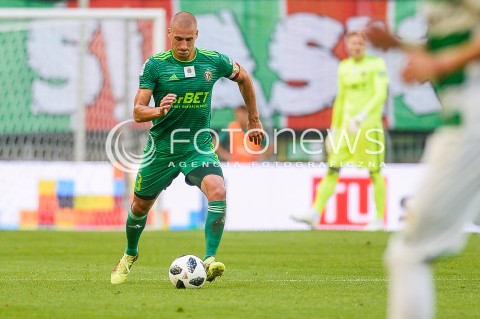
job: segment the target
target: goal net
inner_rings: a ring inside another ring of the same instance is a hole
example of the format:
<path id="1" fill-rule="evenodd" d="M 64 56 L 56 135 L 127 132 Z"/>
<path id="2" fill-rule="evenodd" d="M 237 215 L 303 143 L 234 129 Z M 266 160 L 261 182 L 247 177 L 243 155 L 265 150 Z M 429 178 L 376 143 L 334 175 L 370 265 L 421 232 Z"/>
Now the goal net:
<path id="1" fill-rule="evenodd" d="M 164 9 L 0 9 L 0 44 L 2 51 L 0 62 L 0 162 L 0 192 L 11 199 L 0 207 L 0 228 L 32 227 L 43 226 L 89 227 L 121 225 L 124 221 L 125 208 L 130 199 L 131 181 L 124 172 L 114 169 L 107 160 L 106 143 L 109 132 L 118 124 L 132 118 L 133 100 L 138 87 L 138 76 L 142 65 L 149 56 L 165 49 L 166 17 Z M 128 123 L 128 138 L 122 147 L 132 154 L 141 154 L 149 126 Z M 85 161 L 101 161 L 89 164 Z"/>
<path id="2" fill-rule="evenodd" d="M 138 74 L 143 63 L 154 51 L 161 51 L 165 43 L 165 12 L 161 9 L 2 9 L 0 13 L 0 41 L 2 48 L 2 58 L 0 62 L 0 91 L 3 98 L 0 110 L 0 159 L 15 160 L 106 160 L 104 145 L 107 132 L 117 123 L 131 117 L 134 94 L 138 85 Z"/>

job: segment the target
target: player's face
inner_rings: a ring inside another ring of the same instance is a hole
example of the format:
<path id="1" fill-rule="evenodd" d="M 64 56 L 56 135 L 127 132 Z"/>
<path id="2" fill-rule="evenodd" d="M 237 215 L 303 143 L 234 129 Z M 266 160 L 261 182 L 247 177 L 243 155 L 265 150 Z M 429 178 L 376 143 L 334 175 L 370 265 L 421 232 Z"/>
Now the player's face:
<path id="1" fill-rule="evenodd" d="M 365 39 L 360 35 L 351 35 L 347 40 L 347 49 L 350 57 L 351 57 L 355 60 L 360 60 L 364 57 L 366 45 L 365 43 Z"/>
<path id="2" fill-rule="evenodd" d="M 174 56 L 178 59 L 184 61 L 188 61 L 194 58 L 195 54 L 195 42 L 198 35 L 198 30 L 194 27 L 186 28 L 182 28 L 178 26 L 174 26 L 167 31 L 169 31 L 168 35 L 171 41 L 171 45 Z"/>

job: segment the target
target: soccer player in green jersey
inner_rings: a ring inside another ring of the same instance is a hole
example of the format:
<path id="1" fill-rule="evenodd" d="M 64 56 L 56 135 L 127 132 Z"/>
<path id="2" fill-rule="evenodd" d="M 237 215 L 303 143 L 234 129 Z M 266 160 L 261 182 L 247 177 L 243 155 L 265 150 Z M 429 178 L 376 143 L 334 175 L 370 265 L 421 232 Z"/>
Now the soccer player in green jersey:
<path id="1" fill-rule="evenodd" d="M 210 126 L 212 89 L 218 78 L 225 77 L 237 82 L 248 112 L 248 135 L 250 140 L 259 146 L 264 138 L 263 128 L 257 112 L 255 92 L 251 78 L 246 70 L 226 56 L 217 52 L 196 48 L 195 44 L 198 34 L 196 19 L 190 12 L 179 12 L 172 19 L 167 33 L 171 42 L 171 50 L 151 56 L 143 66 L 140 75 L 140 86 L 135 98 L 134 117 L 136 122 L 153 122 L 146 148 L 144 161 L 138 172 L 134 189 L 134 198 L 128 213 L 126 224 L 127 247 L 122 257 L 113 270 L 111 276 L 112 285 L 125 282 L 132 266 L 138 257 L 138 244 L 140 236 L 146 224 L 147 214 L 161 191 L 167 188 L 180 172 L 184 174 L 187 184 L 198 186 L 208 199 L 208 213 L 205 226 L 206 251 L 203 259 L 207 274 L 207 280 L 212 281 L 223 274 L 225 268 L 224 264 L 215 260 L 215 256 L 222 237 L 225 222 L 226 208 L 226 191 L 222 171 L 214 148 L 209 130 Z M 155 107 L 148 106 L 153 95 Z"/>
<path id="2" fill-rule="evenodd" d="M 388 80 L 386 73 L 386 67 L 383 59 L 371 56 L 365 54 L 366 45 L 364 35 L 359 32 L 352 32 L 347 35 L 346 41 L 349 58 L 340 62 L 338 69 L 338 90 L 334 105 L 330 133 L 326 140 L 329 167 L 326 175 L 319 186 L 311 210 L 304 215 L 292 215 L 293 220 L 305 223 L 315 228 L 329 198 L 333 195 L 339 176 L 339 172 L 342 167 L 354 165 L 361 168 L 368 168 L 374 188 L 374 199 L 376 206 L 376 218 L 369 223 L 365 229 L 372 230 L 378 230 L 383 229 L 383 223 L 385 200 L 385 183 L 380 171 L 384 163 L 384 135 L 382 119 L 382 111 L 387 95 Z"/>
<path id="3" fill-rule="evenodd" d="M 385 257 L 389 272 L 389 296 L 388 319 L 431 319 L 435 317 L 434 287 L 431 263 L 440 257 L 458 253 L 466 242 L 465 227 L 473 222 L 479 224 L 480 186 L 480 132 L 478 128 L 480 121 L 480 77 L 478 72 L 480 65 L 480 0 L 423 0 L 423 9 L 429 24 L 426 47 L 416 47 L 402 42 L 383 29 L 372 24 L 367 30 L 367 35 L 373 43 L 385 49 L 398 47 L 409 51 L 408 63 L 403 72 L 403 77 L 407 82 L 432 80 L 442 103 L 445 125 L 438 129 L 430 138 L 427 144 L 424 157 L 428 164 L 422 183 L 407 208 L 406 224 L 404 230 L 391 238 Z"/>

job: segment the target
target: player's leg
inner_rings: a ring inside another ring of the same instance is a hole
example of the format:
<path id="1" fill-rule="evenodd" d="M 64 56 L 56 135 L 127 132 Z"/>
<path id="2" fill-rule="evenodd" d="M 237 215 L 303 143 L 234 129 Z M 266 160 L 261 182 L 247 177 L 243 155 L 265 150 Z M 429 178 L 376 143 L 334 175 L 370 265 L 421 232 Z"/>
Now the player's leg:
<path id="1" fill-rule="evenodd" d="M 138 244 L 141 234 L 145 227 L 147 219 L 147 213 L 155 202 L 155 198 L 150 200 L 146 200 L 139 198 L 135 193 L 133 202 L 129 209 L 126 224 L 126 230 L 127 246 L 123 255 L 119 262 L 114 267 L 111 274 L 111 284 L 119 284 L 124 282 L 127 280 L 127 276 L 133 264 L 138 258 Z"/>
<path id="2" fill-rule="evenodd" d="M 311 208 L 308 212 L 303 213 L 293 214 L 290 216 L 292 220 L 302 223 L 306 224 L 312 228 L 312 230 L 316 228 L 319 222 L 321 214 L 323 211 L 329 198 L 332 196 L 335 191 L 335 187 L 338 181 L 339 175 L 339 168 L 329 168 L 326 174 L 317 189 L 314 201 Z"/>
<path id="3" fill-rule="evenodd" d="M 180 168 L 175 165 L 170 165 L 170 162 L 164 159 L 156 159 L 146 166 L 142 166 L 137 174 L 134 191 L 134 198 L 128 212 L 126 223 L 126 232 L 127 246 L 122 257 L 113 269 L 111 275 L 111 284 L 120 284 L 126 281 L 131 268 L 133 264 L 138 258 L 138 246 L 141 235 L 146 225 L 147 219 L 147 215 L 161 191 L 170 185 L 173 180 L 180 173 Z"/>
<path id="4" fill-rule="evenodd" d="M 224 264 L 214 260 L 223 235 L 226 213 L 226 190 L 224 182 L 223 175 L 221 168 L 218 164 L 207 163 L 208 165 L 194 169 L 185 176 L 189 184 L 193 184 L 200 188 L 207 198 L 208 202 L 208 210 L 205 225 L 205 240 L 206 244 L 205 253 L 203 260 L 207 271 L 207 281 L 213 281 L 217 277 L 223 275 L 225 268 Z"/>
<path id="5" fill-rule="evenodd" d="M 205 226 L 205 231 L 206 249 L 204 259 L 204 263 L 207 270 L 207 281 L 214 281 L 216 277 L 222 276 L 225 270 L 225 265 L 222 263 L 215 260 L 215 256 L 221 241 L 224 229 L 226 213 L 226 192 L 223 177 L 215 174 L 205 176 L 200 187 L 207 197 L 208 201 L 208 211 Z"/>
<path id="6" fill-rule="evenodd" d="M 480 164 L 480 138 L 466 137 L 462 131 L 451 129 L 442 129 L 429 140 L 425 154 L 428 164 L 424 180 L 408 208 L 406 227 L 402 232 L 392 238 L 386 253 L 386 260 L 389 271 L 389 319 L 407 318 L 422 319 L 431 319 L 434 315 L 434 290 L 432 274 L 430 268 L 430 262 L 440 256 L 450 255 L 459 251 L 465 243 L 464 227 L 476 217 L 480 203 L 480 172 L 477 168 Z"/>
<path id="7" fill-rule="evenodd" d="M 370 221 L 368 225 L 364 229 L 373 231 L 382 230 L 384 229 L 384 214 L 385 210 L 386 188 L 385 181 L 383 176 L 379 170 L 370 171 L 370 176 L 373 186 L 373 196 L 376 208 L 376 214 L 374 219 Z"/>
<path id="8" fill-rule="evenodd" d="M 208 200 L 208 210 L 205 227 L 206 249 L 204 259 L 211 257 L 216 255 L 223 233 L 225 223 L 226 211 L 226 192 L 223 177 L 218 175 L 211 174 L 204 177 L 201 184 L 201 188 Z"/>
<path id="9" fill-rule="evenodd" d="M 353 158 L 353 153 L 349 146 L 350 144 L 346 140 L 348 137 L 343 136 L 343 138 L 337 138 L 334 142 L 335 146 L 327 149 L 331 149 L 328 154 L 328 161 L 329 167 L 326 174 L 317 189 L 314 201 L 309 211 L 297 213 L 290 216 L 294 221 L 304 223 L 308 225 L 314 230 L 317 226 L 321 215 L 329 199 L 334 193 L 339 177 L 339 167 L 351 162 Z"/>
<path id="10" fill-rule="evenodd" d="M 317 190 L 316 194 L 315 199 L 312 206 L 319 215 L 324 209 L 329 198 L 334 194 L 336 185 L 338 181 L 339 175 L 339 168 L 330 167 L 327 172 L 326 176 L 322 180 Z"/>
<path id="11" fill-rule="evenodd" d="M 394 238 L 390 241 L 386 257 L 386 261 L 389 271 L 388 310 L 388 319 L 402 319 L 406 318 L 417 319 L 432 319 L 434 312 L 434 292 L 432 271 L 429 262 L 411 258 L 409 257 L 412 253 L 409 248 L 402 247 L 404 244 L 402 239 Z"/>
<path id="12" fill-rule="evenodd" d="M 138 194 L 134 194 L 134 198 L 129 210 L 126 223 L 126 230 L 127 246 L 125 252 L 127 255 L 134 256 L 138 256 L 138 244 L 141 234 L 145 228 L 148 214 L 155 201 L 156 197 L 152 199 L 146 199 L 140 198 Z"/>
<path id="13" fill-rule="evenodd" d="M 383 127 L 381 122 L 365 127 L 359 137 L 358 142 L 357 152 L 355 152 L 355 160 L 359 167 L 363 167 L 368 169 L 370 173 L 370 178 L 373 185 L 373 197 L 376 209 L 376 213 L 365 227 L 364 230 L 377 231 L 384 229 L 384 218 L 386 194 L 386 186 L 384 178 L 381 173 L 381 169 L 385 165 L 384 161 L 385 157 L 385 141 Z"/>
<path id="14" fill-rule="evenodd" d="M 347 138 L 350 139 L 350 137 L 344 136 L 344 138 L 337 140 L 338 149 L 333 148 L 328 155 L 328 161 L 329 167 L 327 172 L 317 189 L 314 201 L 312 205 L 312 210 L 315 215 L 315 222 L 317 222 L 327 203 L 330 198 L 334 193 L 339 177 L 340 167 L 349 163 L 354 159 L 354 150 L 349 146 L 351 142 L 347 142 Z"/>

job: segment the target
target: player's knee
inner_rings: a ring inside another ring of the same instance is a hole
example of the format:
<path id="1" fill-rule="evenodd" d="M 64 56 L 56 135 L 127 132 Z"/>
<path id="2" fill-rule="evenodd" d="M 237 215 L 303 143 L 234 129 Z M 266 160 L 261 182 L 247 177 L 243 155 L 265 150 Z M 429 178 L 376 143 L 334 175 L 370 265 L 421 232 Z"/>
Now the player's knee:
<path id="1" fill-rule="evenodd" d="M 379 175 L 380 173 L 380 169 L 371 169 L 370 172 L 369 171 L 371 177 L 375 177 Z"/>
<path id="2" fill-rule="evenodd" d="M 139 199 L 134 199 L 131 209 L 133 214 L 136 216 L 141 217 L 147 215 L 154 201 L 147 201 Z"/>
<path id="3" fill-rule="evenodd" d="M 226 189 L 224 185 L 219 185 L 214 187 L 209 191 L 208 196 L 208 200 L 210 201 L 214 201 L 225 200 L 226 198 Z"/>
<path id="4" fill-rule="evenodd" d="M 340 168 L 334 167 L 329 167 L 327 173 L 329 175 L 339 174 Z"/>

